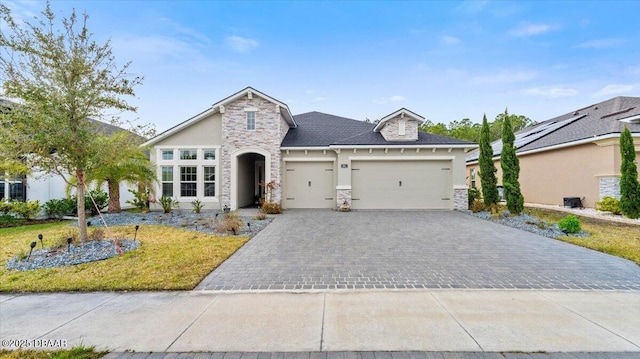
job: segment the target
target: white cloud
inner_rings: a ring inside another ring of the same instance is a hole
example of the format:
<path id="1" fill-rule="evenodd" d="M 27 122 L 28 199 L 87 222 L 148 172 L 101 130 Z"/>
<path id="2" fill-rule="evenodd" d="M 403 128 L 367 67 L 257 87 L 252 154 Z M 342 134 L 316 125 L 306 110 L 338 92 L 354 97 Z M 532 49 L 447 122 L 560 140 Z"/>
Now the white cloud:
<path id="1" fill-rule="evenodd" d="M 516 37 L 527 37 L 539 35 L 546 33 L 553 30 L 558 27 L 553 25 L 544 23 L 532 24 L 524 23 L 509 31 L 509 34 Z"/>
<path id="2" fill-rule="evenodd" d="M 578 95 L 578 91 L 574 89 L 570 88 L 556 87 L 541 87 L 537 88 L 532 88 L 525 90 L 525 93 L 529 95 L 548 98 L 554 99 L 557 98 L 572 97 Z"/>
<path id="3" fill-rule="evenodd" d="M 229 36 L 225 38 L 225 44 L 233 51 L 241 53 L 247 53 L 257 48 L 259 45 L 258 41 L 251 39 L 239 36 Z"/>
<path id="4" fill-rule="evenodd" d="M 635 87 L 632 85 L 616 84 L 612 84 L 606 86 L 592 95 L 592 97 L 602 97 L 620 94 L 627 93 L 633 91 Z"/>
<path id="5" fill-rule="evenodd" d="M 389 101 L 393 102 L 397 102 L 406 101 L 406 98 L 403 96 L 399 95 L 395 95 L 390 97 L 389 96 Z"/>
<path id="6" fill-rule="evenodd" d="M 537 75 L 536 71 L 528 70 L 526 71 L 503 71 L 495 73 L 479 75 L 472 77 L 471 82 L 478 84 L 502 84 L 511 83 L 526 82 L 534 79 Z"/>
<path id="7" fill-rule="evenodd" d="M 326 100 L 326 98 L 321 96 L 318 96 L 316 97 L 311 101 L 316 102 L 320 102 Z"/>
<path id="8" fill-rule="evenodd" d="M 452 36 L 444 35 L 441 39 L 442 42 L 447 45 L 456 45 L 460 43 L 461 41 L 461 40 L 457 38 Z"/>
<path id="9" fill-rule="evenodd" d="M 581 48 L 602 49 L 616 47 L 626 42 L 624 39 L 609 38 L 611 39 L 599 39 L 587 41 L 580 44 L 575 47 Z"/>
<path id="10" fill-rule="evenodd" d="M 198 31 L 188 27 L 182 25 L 168 18 L 161 18 L 160 20 L 165 23 L 175 32 L 184 35 L 188 37 L 199 41 L 205 44 L 210 44 L 211 40 L 204 34 Z"/>

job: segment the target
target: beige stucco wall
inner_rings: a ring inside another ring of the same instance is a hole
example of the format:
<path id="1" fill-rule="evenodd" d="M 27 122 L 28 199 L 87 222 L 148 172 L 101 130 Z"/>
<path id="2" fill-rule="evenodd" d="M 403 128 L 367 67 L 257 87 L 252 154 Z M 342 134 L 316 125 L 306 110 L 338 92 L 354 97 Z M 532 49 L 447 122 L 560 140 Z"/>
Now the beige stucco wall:
<path id="1" fill-rule="evenodd" d="M 596 143 L 591 143 L 531 154 L 518 156 L 520 164 L 520 183 L 525 202 L 555 205 L 563 205 L 563 197 L 584 197 L 583 206 L 594 208 L 600 196 L 599 178 L 604 177 L 614 177 L 620 175 L 620 152 L 618 143 L 615 139 Z M 473 167 L 479 172 L 479 165 L 468 165 L 466 170 L 467 184 L 471 185 L 470 171 Z M 502 182 L 502 173 L 499 160 L 495 162 L 498 171 L 497 175 L 499 186 Z M 479 173 L 476 178 L 476 188 L 481 188 Z"/>
<path id="2" fill-rule="evenodd" d="M 220 113 L 215 113 L 205 118 L 158 142 L 153 146 L 177 146 L 210 145 L 221 145 L 222 140 L 221 135 L 221 117 Z"/>

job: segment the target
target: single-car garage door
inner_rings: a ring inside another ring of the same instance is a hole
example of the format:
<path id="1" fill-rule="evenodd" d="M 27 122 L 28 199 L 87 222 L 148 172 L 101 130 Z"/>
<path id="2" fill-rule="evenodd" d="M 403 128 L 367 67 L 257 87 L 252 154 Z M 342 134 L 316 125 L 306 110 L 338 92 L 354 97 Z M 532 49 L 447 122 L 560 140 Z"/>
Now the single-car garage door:
<path id="1" fill-rule="evenodd" d="M 452 201 L 451 161 L 439 161 L 408 160 L 404 161 L 352 161 L 352 209 L 450 209 Z"/>
<path id="2" fill-rule="evenodd" d="M 284 208 L 335 208 L 335 192 L 334 179 L 333 162 L 286 162 L 285 183 L 284 194 Z"/>

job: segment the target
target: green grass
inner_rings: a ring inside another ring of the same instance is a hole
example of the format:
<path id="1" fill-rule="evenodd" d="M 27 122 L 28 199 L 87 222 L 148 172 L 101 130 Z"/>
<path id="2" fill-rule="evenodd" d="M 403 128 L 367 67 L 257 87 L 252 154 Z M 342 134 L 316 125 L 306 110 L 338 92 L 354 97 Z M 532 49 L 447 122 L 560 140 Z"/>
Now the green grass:
<path id="1" fill-rule="evenodd" d="M 17 350 L 13 351 L 9 350 L 0 350 L 0 359 L 98 359 L 106 355 L 108 352 L 98 352 L 92 347 L 86 347 L 80 346 L 67 350 L 57 350 L 53 351 L 37 350 Z"/>
<path id="2" fill-rule="evenodd" d="M 640 226 L 578 216 L 581 223 L 582 230 L 591 234 L 587 237 L 560 236 L 556 239 L 631 260 L 640 266 Z M 525 208 L 524 213 L 543 220 L 547 222 L 556 223 L 569 214 L 563 212 L 546 209 L 530 208 Z"/>
<path id="3" fill-rule="evenodd" d="M 14 256 L 29 251 L 29 243 L 37 240 L 38 233 L 43 233 L 45 248 L 69 236 L 71 231 L 77 231 L 77 228 L 68 226 L 69 222 L 56 223 L 0 229 L 0 292 L 44 292 L 67 291 L 112 291 L 135 290 L 191 290 L 207 275 L 250 239 L 247 237 L 222 237 L 165 226 L 153 225 L 141 225 L 137 238 L 143 244 L 137 249 L 106 260 L 65 267 L 41 269 L 26 271 L 7 270 L 4 264 Z M 123 227 L 110 227 L 115 238 L 134 238 L 134 225 Z"/>

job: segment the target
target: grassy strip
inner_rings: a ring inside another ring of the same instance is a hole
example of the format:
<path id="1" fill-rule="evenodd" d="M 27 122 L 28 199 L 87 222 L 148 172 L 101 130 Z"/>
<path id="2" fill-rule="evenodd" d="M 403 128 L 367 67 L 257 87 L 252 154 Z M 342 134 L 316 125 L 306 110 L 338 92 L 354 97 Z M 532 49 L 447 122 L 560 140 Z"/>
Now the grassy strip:
<path id="1" fill-rule="evenodd" d="M 37 350 L 22 350 L 22 349 L 13 351 L 9 350 L 0 350 L 0 359 L 99 359 L 106 355 L 109 352 L 96 352 L 94 347 L 85 347 L 81 346 L 66 350 L 57 350 L 53 351 Z"/>
<path id="2" fill-rule="evenodd" d="M 560 236 L 557 239 L 577 245 L 631 260 L 640 266 L 640 226 L 615 222 L 579 216 L 583 230 L 592 234 L 587 237 Z M 547 209 L 531 208 L 525 208 L 524 213 L 548 222 L 556 223 L 561 219 L 568 215 L 568 213 Z"/>
<path id="3" fill-rule="evenodd" d="M 41 292 L 74 291 L 171 290 L 191 290 L 208 274 L 248 241 L 250 237 L 222 237 L 184 230 L 172 227 L 155 225 L 142 225 L 136 238 L 143 244 L 137 249 L 107 260 L 65 267 L 33 270 L 24 272 L 7 270 L 3 264 L 0 270 L 0 292 Z M 65 223 L 59 223 L 0 229 L 0 263 L 4 263 L 21 252 L 28 252 L 30 242 L 36 241 L 39 233 L 43 233 L 45 247 L 68 237 L 70 232 L 78 230 Z M 111 227 L 116 238 L 134 238 L 134 226 Z"/>

